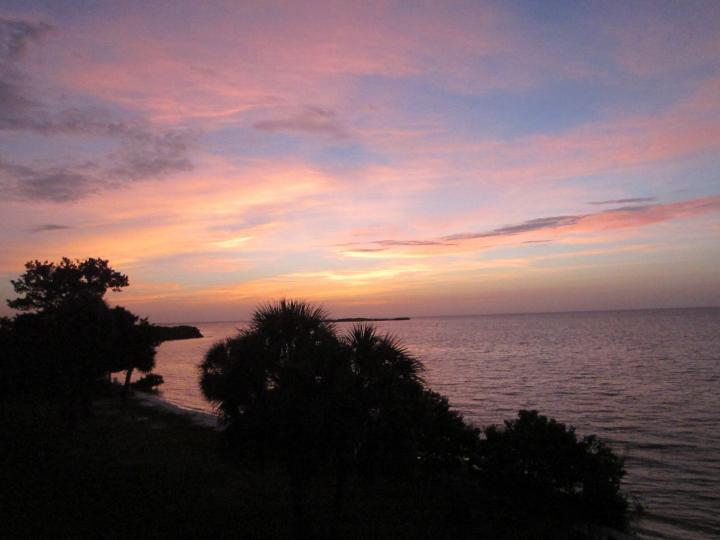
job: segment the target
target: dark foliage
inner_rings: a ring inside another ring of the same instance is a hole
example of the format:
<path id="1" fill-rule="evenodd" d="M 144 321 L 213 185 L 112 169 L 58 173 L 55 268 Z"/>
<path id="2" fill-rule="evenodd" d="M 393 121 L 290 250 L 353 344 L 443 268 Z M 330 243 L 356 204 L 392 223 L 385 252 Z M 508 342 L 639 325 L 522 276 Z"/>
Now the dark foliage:
<path id="1" fill-rule="evenodd" d="M 262 455 L 279 455 L 290 468 L 296 467 L 305 474 L 340 464 L 344 469 L 353 461 L 370 476 L 378 472 L 395 474 L 408 473 L 417 466 L 421 446 L 432 438 L 425 433 L 426 428 L 432 429 L 439 420 L 449 418 L 455 413 L 437 414 L 439 401 L 425 387 L 420 375 L 421 364 L 389 336 L 378 336 L 371 325 L 359 325 L 345 338 L 339 340 L 324 311 L 300 302 L 283 301 L 276 305 L 262 307 L 255 313 L 250 329 L 227 341 L 215 344 L 210 350 L 201 366 L 201 387 L 206 398 L 216 405 L 228 428 L 228 434 L 242 441 L 246 450 L 252 447 Z M 426 450 L 427 462 L 434 452 Z"/>
<path id="2" fill-rule="evenodd" d="M 110 309 L 102 298 L 108 288 L 118 290 L 128 284 L 127 277 L 111 268 L 104 259 L 72 260 L 65 258 L 58 264 L 35 261 L 26 263 L 26 272 L 12 284 L 21 297 L 8 303 L 13 307 L 26 312 L 2 321 L 0 332 L 0 352 L 3 360 L 0 366 L 0 380 L 5 392 L 28 393 L 56 398 L 69 423 L 75 425 L 78 411 L 90 414 L 93 394 L 99 382 L 114 372 L 126 371 L 126 389 L 134 369 L 147 372 L 154 368 L 155 347 L 158 343 L 149 324 L 121 306 Z"/>
<path id="3" fill-rule="evenodd" d="M 282 302 L 277 305 L 260 308 L 255 314 L 249 331 L 240 333 L 238 337 L 214 345 L 207 354 L 202 366 L 201 388 L 207 399 L 216 404 L 223 419 L 229 426 L 229 434 L 252 442 L 261 453 L 279 455 L 289 468 L 298 468 L 305 475 L 321 463 L 326 463 L 330 450 L 328 437 L 333 434 L 342 391 L 342 372 L 338 344 L 331 325 L 324 322 L 325 317 L 322 311 L 297 302 Z"/>
<path id="4" fill-rule="evenodd" d="M 503 429 L 493 426 L 485 429 L 485 439 L 480 442 L 479 465 L 486 483 L 515 502 L 522 499 L 528 507 L 543 507 L 551 500 L 556 507 L 563 507 L 585 521 L 622 528 L 626 525 L 627 513 L 627 501 L 619 490 L 622 477 L 625 473 L 622 459 L 612 452 L 610 448 L 593 436 L 578 439 L 573 428 L 541 415 L 536 411 L 521 410 L 517 419 L 505 422 Z"/>
<path id="5" fill-rule="evenodd" d="M 121 406 L 116 399 L 98 399 L 95 416 L 86 420 L 80 430 L 69 432 L 52 412 L 53 403 L 38 399 L 9 400 L 5 423 L 0 423 L 0 479 L 0 505 L 3 511 L 2 538 L 109 538 L 124 539 L 157 538 L 260 539 L 293 538 L 292 500 L 288 495 L 286 473 L 270 462 L 264 467 L 240 466 L 220 451 L 220 432 L 192 425 L 187 418 L 131 402 Z M 314 539 L 493 539 L 577 539 L 583 537 L 570 528 L 559 528 L 556 523 L 534 523 L 518 520 L 514 510 L 501 512 L 483 496 L 476 482 L 464 482 L 462 477 L 427 484 L 421 479 L 379 479 L 373 489 L 364 489 L 351 477 L 346 502 L 348 509 L 339 520 L 332 521 L 333 479 L 321 475 L 308 487 L 307 512 Z"/>
<path id="6" fill-rule="evenodd" d="M 508 421 L 503 429 L 490 427 L 482 434 L 451 409 L 446 398 L 428 389 L 422 378 L 422 364 L 391 336 L 379 335 L 371 324 L 358 324 L 346 335 L 339 338 L 322 310 L 300 302 L 284 301 L 258 309 L 249 328 L 234 338 L 213 345 L 201 365 L 201 389 L 208 400 L 214 403 L 227 427 L 226 434 L 231 447 L 247 459 L 278 459 L 289 472 L 297 505 L 303 507 L 303 494 L 311 477 L 330 474 L 336 477 L 336 501 L 342 501 L 349 476 L 354 475 L 365 486 L 375 485 L 379 478 L 396 481 L 453 479 L 472 502 L 495 505 L 509 515 L 516 513 L 527 518 L 529 523 L 562 523 L 570 527 L 580 521 L 623 527 L 627 508 L 619 490 L 623 469 L 621 460 L 593 436 L 578 441 L 573 429 L 532 412 L 522 411 L 518 420 Z M 474 503 L 457 504 L 458 519 L 470 526 Z"/>
<path id="7" fill-rule="evenodd" d="M 300 302 L 282 301 L 256 310 L 249 329 L 236 337 L 213 345 L 201 366 L 201 388 L 206 398 L 215 404 L 227 427 L 226 433 L 232 446 L 247 457 L 277 458 L 290 475 L 299 520 L 303 520 L 304 493 L 312 476 L 332 474 L 336 479 L 336 511 L 341 507 L 349 474 L 357 470 L 367 485 L 374 482 L 376 476 L 409 478 L 423 466 L 426 472 L 460 462 L 459 457 L 450 454 L 465 444 L 454 439 L 460 434 L 463 442 L 476 435 L 448 406 L 446 401 L 426 388 L 420 376 L 421 364 L 391 337 L 377 335 L 373 326 L 359 325 L 347 336 L 340 340 L 323 310 Z"/>
<path id="8" fill-rule="evenodd" d="M 23 393 L 32 391 L 44 395 L 52 394 L 58 392 L 58 374 L 51 355 L 47 353 L 48 345 L 49 317 L 45 314 L 20 314 L 11 319 L 5 317 L 2 322 L 2 331 L 0 339 L 0 368 L 4 394 L 19 392 Z"/>
<path id="9" fill-rule="evenodd" d="M 377 471 L 385 475 L 409 475 L 420 465 L 428 473 L 458 466 L 471 451 L 477 438 L 476 430 L 467 425 L 458 413 L 450 410 L 447 399 L 429 390 L 421 377 L 423 366 L 392 336 L 378 334 L 372 325 L 358 324 L 342 340 L 349 359 L 353 378 L 353 395 L 359 409 L 355 417 L 361 420 L 356 429 L 358 466 L 367 480 L 371 481 Z"/>
<path id="10" fill-rule="evenodd" d="M 13 300 L 9 300 L 8 304 L 11 308 L 23 311 L 41 310 L 58 307 L 63 301 L 86 296 L 101 298 L 109 288 L 117 292 L 129 284 L 127 276 L 111 268 L 107 260 L 91 258 L 82 261 L 64 258 L 57 264 L 46 261 L 42 262 L 37 260 L 27 262 L 25 266 L 26 270 L 17 280 L 11 280 L 15 291 L 20 296 Z"/>
<path id="11" fill-rule="evenodd" d="M 155 347 L 159 342 L 152 326 L 146 319 L 141 319 L 128 310 L 120 306 L 116 306 L 110 310 L 110 325 L 108 329 L 112 343 L 112 349 L 107 360 L 107 371 L 113 372 L 137 369 L 143 372 L 148 372 L 154 368 Z"/>
<path id="12" fill-rule="evenodd" d="M 249 330 L 211 348 L 201 366 L 201 389 L 208 400 L 215 404 L 227 426 L 228 439 L 248 455 L 274 457 L 280 461 L 290 476 L 295 507 L 297 534 L 303 537 L 307 529 L 305 507 L 309 478 L 343 460 L 341 456 L 350 448 L 347 439 L 350 435 L 345 419 L 348 374 L 333 326 L 325 321 L 326 315 L 322 310 L 300 302 L 282 301 L 275 305 L 263 306 L 255 312 Z"/>

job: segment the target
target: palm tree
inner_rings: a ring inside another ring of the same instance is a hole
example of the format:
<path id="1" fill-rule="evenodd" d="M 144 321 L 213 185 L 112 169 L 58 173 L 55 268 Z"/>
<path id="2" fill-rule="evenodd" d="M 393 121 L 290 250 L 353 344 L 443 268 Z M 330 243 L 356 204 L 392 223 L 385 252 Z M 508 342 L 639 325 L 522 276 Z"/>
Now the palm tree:
<path id="1" fill-rule="evenodd" d="M 221 421 L 227 426 L 226 435 L 231 443 L 243 442 L 245 450 L 258 456 L 262 457 L 266 451 L 272 450 L 269 434 L 272 430 L 272 420 L 269 416 L 273 393 L 276 387 L 275 367 L 260 337 L 251 331 L 241 331 L 237 337 L 216 343 L 209 349 L 200 367 L 201 374 L 200 387 L 205 398 L 215 406 Z"/>
<path id="2" fill-rule="evenodd" d="M 362 415 L 357 451 L 360 471 L 365 481 L 372 482 L 379 467 L 382 472 L 394 474 L 406 472 L 414 466 L 417 450 L 416 445 L 417 441 L 416 424 L 419 400 L 425 388 L 421 375 L 423 368 L 421 362 L 411 355 L 393 335 L 379 335 L 374 325 L 358 324 L 353 327 L 342 340 L 349 353 L 351 368 L 354 375 L 359 405 Z"/>
<path id="3" fill-rule="evenodd" d="M 371 482 L 376 472 L 400 474 L 413 472 L 424 455 L 432 455 L 435 439 L 444 441 L 449 432 L 445 427 L 446 421 L 460 417 L 449 411 L 447 401 L 428 390 L 422 378 L 422 364 L 406 350 L 395 337 L 379 334 L 372 325 L 357 325 L 340 340 L 323 310 L 303 302 L 282 300 L 259 308 L 254 314 L 248 329 L 239 333 L 237 337 L 217 343 L 210 349 L 200 367 L 202 393 L 212 403 L 227 426 L 228 441 L 252 455 L 274 456 L 286 467 L 291 483 L 298 536 L 307 534 L 304 509 L 308 485 L 313 475 L 334 470 L 336 477 L 336 518 L 341 511 L 345 482 L 354 463 L 363 477 Z"/>
<path id="4" fill-rule="evenodd" d="M 380 335 L 373 325 L 361 324 L 353 327 L 344 338 L 345 346 L 350 350 L 351 367 L 356 376 L 364 420 L 358 450 L 360 468 L 366 480 L 372 482 L 377 467 L 387 474 L 408 473 L 420 465 L 427 475 L 437 470 L 445 470 L 458 467 L 474 452 L 479 431 L 464 422 L 461 415 L 450 408 L 447 398 L 430 390 L 422 377 L 423 365 L 417 358 L 413 357 L 397 338 L 391 335 Z"/>
<path id="5" fill-rule="evenodd" d="M 333 325 L 325 321 L 328 317 L 322 309 L 303 302 L 283 300 L 277 303 L 263 306 L 255 311 L 249 328 L 234 338 L 215 344 L 208 352 L 201 366 L 201 388 L 206 398 L 213 403 L 228 426 L 229 435 L 236 441 L 245 441 L 246 449 L 251 445 L 262 454 L 275 454 L 286 467 L 291 481 L 298 534 L 304 535 L 306 531 L 304 506 L 307 486 L 312 475 L 333 461 L 344 441 L 343 415 L 347 392 L 342 391 L 349 375 Z"/>
<path id="6" fill-rule="evenodd" d="M 421 375 L 424 368 L 421 362 L 410 354 L 409 352 L 396 337 L 390 334 L 379 335 L 374 325 L 363 323 L 355 325 L 344 338 L 345 345 L 350 349 L 352 356 L 352 367 L 354 372 L 369 385 L 379 382 L 391 380 L 413 384 L 424 384 Z"/>

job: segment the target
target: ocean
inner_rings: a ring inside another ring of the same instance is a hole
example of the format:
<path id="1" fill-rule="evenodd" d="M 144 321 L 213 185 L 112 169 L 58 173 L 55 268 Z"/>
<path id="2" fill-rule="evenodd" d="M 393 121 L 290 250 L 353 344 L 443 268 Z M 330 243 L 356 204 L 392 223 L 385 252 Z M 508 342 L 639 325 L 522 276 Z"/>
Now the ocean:
<path id="1" fill-rule="evenodd" d="M 720 538 L 720 327 L 720 309 L 710 308 L 421 318 L 375 323 L 382 332 L 393 333 L 425 364 L 425 378 L 431 388 L 449 397 L 451 405 L 477 426 L 499 424 L 516 416 L 519 409 L 537 409 L 540 413 L 576 427 L 579 435 L 595 434 L 610 443 L 615 450 L 626 457 L 625 489 L 644 506 L 646 511 L 637 528 L 643 538 L 697 539 Z M 164 343 L 158 348 L 156 371 L 166 379 L 159 396 L 183 409 L 211 412 L 211 407 L 203 400 L 198 387 L 198 364 L 211 344 L 234 334 L 246 322 L 196 323 L 205 338 Z M 340 322 L 341 332 L 353 325 Z"/>

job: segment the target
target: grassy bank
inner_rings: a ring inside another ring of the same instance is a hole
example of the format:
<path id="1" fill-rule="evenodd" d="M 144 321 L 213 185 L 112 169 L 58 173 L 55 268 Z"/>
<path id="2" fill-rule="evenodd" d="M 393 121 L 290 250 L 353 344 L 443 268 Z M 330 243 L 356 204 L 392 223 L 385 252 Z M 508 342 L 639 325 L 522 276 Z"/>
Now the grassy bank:
<path id="1" fill-rule="evenodd" d="M 202 537 L 231 538 L 280 538 L 292 536 L 292 512 L 287 477 L 272 464 L 261 468 L 240 463 L 223 452 L 222 433 L 192 424 L 187 418 L 131 401 L 124 405 L 115 397 L 96 401 L 94 416 L 84 419 L 75 431 L 65 428 L 53 402 L 34 400 L 15 400 L 4 404 L 0 449 L 2 461 L 0 504 L 4 513 L 3 537 L 89 538 Z M 448 477 L 435 480 L 431 488 L 420 480 L 380 484 L 369 488 L 352 484 L 344 511 L 334 519 L 331 480 L 318 479 L 311 485 L 309 510 L 312 534 L 319 538 L 579 538 L 569 524 L 571 516 L 554 515 L 549 509 L 523 508 L 523 501 L 503 501 L 484 496 L 481 491 L 457 483 L 456 479 Z"/>

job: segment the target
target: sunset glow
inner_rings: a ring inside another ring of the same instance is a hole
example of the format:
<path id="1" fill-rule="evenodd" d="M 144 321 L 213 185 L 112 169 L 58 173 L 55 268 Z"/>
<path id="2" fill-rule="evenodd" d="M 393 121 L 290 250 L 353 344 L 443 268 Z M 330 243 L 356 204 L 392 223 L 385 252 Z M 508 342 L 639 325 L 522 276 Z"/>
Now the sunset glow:
<path id="1" fill-rule="evenodd" d="M 0 9 L 0 297 L 8 298 L 26 260 L 101 257 L 130 277 L 130 287 L 108 298 L 156 321 L 239 320 L 261 302 L 286 296 L 321 302 L 336 316 L 392 316 L 720 305 L 720 2 L 569 3 L 561 10 L 542 2 L 318 2 L 107 2 L 82 10 L 83 2 L 8 1 Z"/>

